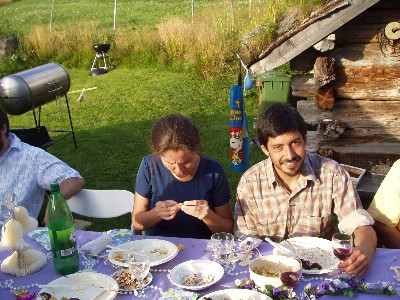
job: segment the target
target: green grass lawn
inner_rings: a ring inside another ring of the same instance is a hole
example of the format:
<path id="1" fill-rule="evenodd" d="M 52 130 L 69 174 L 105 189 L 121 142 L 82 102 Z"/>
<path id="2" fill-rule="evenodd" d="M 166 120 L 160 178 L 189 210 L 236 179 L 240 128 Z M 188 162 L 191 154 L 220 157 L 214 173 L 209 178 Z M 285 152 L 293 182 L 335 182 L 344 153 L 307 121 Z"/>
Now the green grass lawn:
<path id="1" fill-rule="evenodd" d="M 100 189 L 125 189 L 133 191 L 136 174 L 142 157 L 150 152 L 150 135 L 153 124 L 164 115 L 178 112 L 190 117 L 199 128 L 204 148 L 203 154 L 216 159 L 223 165 L 229 179 L 233 201 L 240 174 L 230 171 L 229 152 L 229 88 L 237 79 L 225 79 L 203 80 L 188 72 L 181 72 L 163 68 L 156 69 L 146 68 L 123 69 L 118 67 L 108 73 L 100 76 L 91 76 L 89 70 L 68 69 L 71 80 L 70 92 L 85 88 L 97 87 L 96 90 L 86 91 L 82 102 L 77 101 L 79 93 L 69 93 L 68 97 L 77 143 L 77 149 L 74 148 L 72 136 L 67 137 L 46 149 L 78 170 L 85 179 L 87 188 Z M 53 101 L 42 106 L 41 123 L 49 129 L 69 129 L 68 116 L 64 97 L 59 102 Z M 111 220 L 92 220 L 92 225 L 87 229 L 101 231 L 113 228 L 130 228 L 130 215 Z M 254 88 L 244 97 L 250 129 L 257 114 L 258 91 Z M 28 112 L 19 116 L 10 115 L 10 127 L 15 128 L 25 128 L 34 127 L 33 113 Z M 251 164 L 260 160 L 263 156 L 256 146 L 252 146 Z"/>

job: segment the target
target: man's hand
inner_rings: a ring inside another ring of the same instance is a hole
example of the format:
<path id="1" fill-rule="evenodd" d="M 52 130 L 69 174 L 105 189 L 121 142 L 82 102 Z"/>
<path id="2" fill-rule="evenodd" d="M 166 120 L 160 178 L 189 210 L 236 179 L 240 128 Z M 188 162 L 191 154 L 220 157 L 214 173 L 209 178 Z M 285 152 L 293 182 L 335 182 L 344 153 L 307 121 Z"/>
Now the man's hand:
<path id="1" fill-rule="evenodd" d="M 344 263 L 339 264 L 339 268 L 348 273 L 348 274 L 361 276 L 365 274 L 371 264 L 375 251 L 377 243 L 377 240 L 375 232 L 371 226 L 362 226 L 357 228 L 354 232 L 354 242 L 355 246 L 350 257 L 343 262 Z"/>

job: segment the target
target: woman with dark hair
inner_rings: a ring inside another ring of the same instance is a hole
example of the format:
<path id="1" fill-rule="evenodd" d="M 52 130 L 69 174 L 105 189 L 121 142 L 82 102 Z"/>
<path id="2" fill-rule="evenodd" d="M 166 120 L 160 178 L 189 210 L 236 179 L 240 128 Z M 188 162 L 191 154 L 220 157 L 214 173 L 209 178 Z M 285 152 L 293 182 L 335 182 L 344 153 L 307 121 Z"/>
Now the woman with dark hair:
<path id="1" fill-rule="evenodd" d="M 231 208 L 229 184 L 225 173 L 222 167 L 217 161 L 201 155 L 201 143 L 199 133 L 195 125 L 185 116 L 178 114 L 171 114 L 160 119 L 155 125 L 152 132 L 152 153 L 143 158 L 136 178 L 134 207 L 132 213 L 132 222 L 136 230 L 150 230 L 151 235 L 199 238 L 210 238 L 214 232 L 233 232 L 233 216 Z"/>

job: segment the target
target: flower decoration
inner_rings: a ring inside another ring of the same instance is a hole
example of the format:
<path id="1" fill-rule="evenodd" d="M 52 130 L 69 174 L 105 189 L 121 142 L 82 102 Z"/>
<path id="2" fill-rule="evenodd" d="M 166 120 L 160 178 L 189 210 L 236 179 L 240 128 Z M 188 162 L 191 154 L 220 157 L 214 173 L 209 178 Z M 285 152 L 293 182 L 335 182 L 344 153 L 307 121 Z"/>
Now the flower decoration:
<path id="1" fill-rule="evenodd" d="M 260 287 L 255 284 L 253 280 L 246 279 L 244 280 L 237 279 L 236 281 L 235 279 L 235 285 L 239 288 L 254 290 L 255 290 L 264 294 L 275 300 L 281 300 L 288 299 L 289 294 L 289 290 L 285 287 L 280 288 L 280 287 L 276 288 L 271 285 L 265 285 L 264 287 Z M 294 297 L 298 297 L 295 294 Z"/>
<path id="2" fill-rule="evenodd" d="M 353 275 L 341 273 L 338 278 L 328 281 L 316 286 L 312 286 L 310 283 L 305 286 L 303 292 L 300 296 L 300 299 L 308 300 L 311 299 L 316 299 L 325 295 L 346 295 L 350 298 L 356 296 L 360 293 L 367 294 L 371 294 L 394 295 L 397 293 L 394 288 L 393 284 L 387 282 L 371 283 L 365 281 L 365 280 Z"/>
<path id="3" fill-rule="evenodd" d="M 314 300 L 328 294 L 332 296 L 339 295 L 345 295 L 351 298 L 356 296 L 359 294 L 369 294 L 386 295 L 388 296 L 397 294 L 393 283 L 385 282 L 370 283 L 356 276 L 343 273 L 337 278 L 328 280 L 318 285 L 312 286 L 310 283 L 305 286 L 303 292 L 299 295 L 295 295 L 295 298 L 301 300 Z M 255 285 L 254 281 L 247 279 L 243 280 L 237 279 L 234 284 L 239 288 L 255 290 L 264 294 L 275 300 L 279 300 L 288 299 L 288 290 L 286 287 L 280 288 L 276 288 L 271 285 L 267 285 L 262 287 Z"/>

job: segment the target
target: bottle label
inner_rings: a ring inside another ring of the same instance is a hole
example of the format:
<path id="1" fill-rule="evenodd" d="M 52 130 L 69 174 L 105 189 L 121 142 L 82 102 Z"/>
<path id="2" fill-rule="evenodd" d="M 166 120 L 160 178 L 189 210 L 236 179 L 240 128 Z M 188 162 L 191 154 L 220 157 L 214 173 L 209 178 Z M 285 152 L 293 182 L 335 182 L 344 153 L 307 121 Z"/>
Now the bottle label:
<path id="1" fill-rule="evenodd" d="M 55 230 L 49 230 L 50 236 L 50 241 L 52 246 L 53 252 L 53 256 L 61 258 L 66 258 L 76 254 L 77 252 L 76 242 L 74 229 L 73 226 L 61 231 Z"/>

